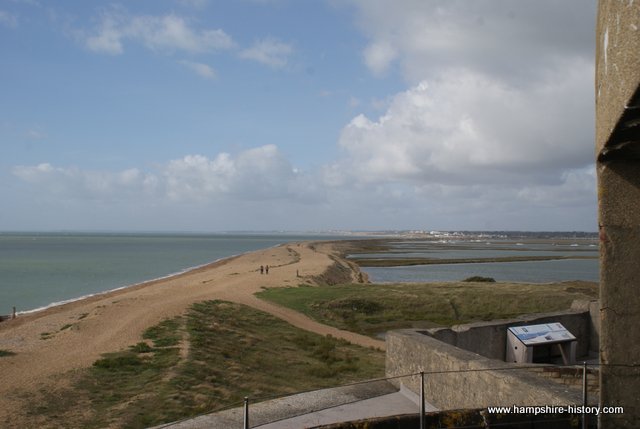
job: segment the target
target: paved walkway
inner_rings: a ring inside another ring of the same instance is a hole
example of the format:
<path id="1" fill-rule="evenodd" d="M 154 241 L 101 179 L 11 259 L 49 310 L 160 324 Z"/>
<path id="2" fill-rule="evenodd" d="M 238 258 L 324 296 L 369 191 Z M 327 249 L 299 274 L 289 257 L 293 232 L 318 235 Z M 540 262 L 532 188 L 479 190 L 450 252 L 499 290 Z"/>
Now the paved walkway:
<path id="1" fill-rule="evenodd" d="M 405 414 L 415 414 L 419 412 L 419 399 L 413 392 L 398 389 L 386 381 L 377 381 L 370 383 L 327 389 L 304 393 L 250 405 L 250 427 L 254 429 L 290 429 L 311 428 L 316 426 L 348 421 Z M 243 429 L 243 408 L 236 408 L 227 411 L 211 414 L 180 422 L 160 426 L 156 428 L 179 429 L 207 429 L 212 428 Z M 430 404 L 426 404 L 426 412 L 438 410 Z"/>

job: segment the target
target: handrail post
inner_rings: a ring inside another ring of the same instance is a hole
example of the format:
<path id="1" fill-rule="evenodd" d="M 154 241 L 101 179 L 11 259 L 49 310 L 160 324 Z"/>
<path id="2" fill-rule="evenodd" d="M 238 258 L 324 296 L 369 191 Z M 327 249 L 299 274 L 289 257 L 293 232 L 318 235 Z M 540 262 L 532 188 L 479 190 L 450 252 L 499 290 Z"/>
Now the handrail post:
<path id="1" fill-rule="evenodd" d="M 425 403 L 424 380 L 424 371 L 421 371 L 420 374 L 420 429 L 425 429 Z"/>
<path id="2" fill-rule="evenodd" d="M 248 397 L 244 397 L 244 429 L 249 429 L 249 399 Z"/>
<path id="3" fill-rule="evenodd" d="M 583 369 L 582 392 L 582 403 L 583 407 L 582 412 L 582 429 L 587 429 L 587 416 L 586 412 L 587 402 L 587 364 L 585 360 L 583 363 Z"/>

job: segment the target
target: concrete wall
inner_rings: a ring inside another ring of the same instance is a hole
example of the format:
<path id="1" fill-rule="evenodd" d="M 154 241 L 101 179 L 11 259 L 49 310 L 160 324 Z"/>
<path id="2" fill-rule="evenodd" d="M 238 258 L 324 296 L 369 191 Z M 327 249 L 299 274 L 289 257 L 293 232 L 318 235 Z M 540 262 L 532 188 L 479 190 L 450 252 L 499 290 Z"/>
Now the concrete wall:
<path id="1" fill-rule="evenodd" d="M 476 410 L 459 410 L 430 413 L 425 414 L 425 428 L 451 428 L 484 429 L 490 427 L 501 427 L 535 429 L 576 429 L 581 428 L 580 415 L 574 414 L 540 414 L 536 415 L 526 414 L 490 414 L 484 409 Z M 415 429 L 419 427 L 420 421 L 419 415 L 402 415 L 400 416 L 386 417 L 347 422 L 318 426 L 310 429 Z M 596 423 L 590 418 L 590 424 Z"/>
<path id="2" fill-rule="evenodd" d="M 593 352 L 599 352 L 600 348 L 600 305 L 599 301 L 590 301 L 586 306 L 589 313 L 590 321 L 589 325 L 590 329 L 589 349 Z M 578 303 L 575 301 L 574 305 Z"/>
<path id="3" fill-rule="evenodd" d="M 624 406 L 625 414 L 600 416 L 601 428 L 640 428 L 640 348 L 636 334 L 640 321 L 640 194 L 640 1 L 600 0 L 598 14 L 596 52 L 596 148 L 598 181 L 600 245 L 601 325 L 601 404 L 608 406 Z"/>
<path id="4" fill-rule="evenodd" d="M 455 347 L 415 330 L 399 330 L 388 332 L 386 339 L 386 376 L 391 377 L 423 371 L 434 372 L 468 370 L 472 371 L 429 374 L 425 376 L 425 397 L 428 402 L 441 409 L 478 408 L 499 405 L 560 405 L 581 403 L 581 392 L 577 389 L 573 389 L 539 377 L 524 369 L 514 369 L 518 366 L 495 360 Z M 396 379 L 397 384 L 403 384 L 414 392 L 419 393 L 419 376 Z"/>
<path id="5" fill-rule="evenodd" d="M 633 106 L 630 102 L 637 93 L 640 80 L 640 38 L 638 34 L 640 30 L 640 5 L 637 1 L 599 0 L 596 49 L 596 137 L 596 153 L 601 154 L 606 147 L 612 148 L 617 142 L 614 135 L 616 131 L 621 131 L 621 118 L 629 113 Z"/>
<path id="6" fill-rule="evenodd" d="M 592 320 L 592 315 L 589 311 L 590 303 L 586 302 L 571 312 L 562 312 L 528 315 L 512 319 L 483 322 L 455 326 L 451 328 L 437 328 L 424 331 L 429 335 L 444 342 L 491 359 L 505 360 L 507 328 L 513 326 L 531 325 L 555 322 L 561 323 L 566 328 L 577 338 L 577 344 L 576 357 L 588 356 L 590 350 L 597 351 L 598 331 Z M 592 341 L 596 344 L 592 348 Z"/>

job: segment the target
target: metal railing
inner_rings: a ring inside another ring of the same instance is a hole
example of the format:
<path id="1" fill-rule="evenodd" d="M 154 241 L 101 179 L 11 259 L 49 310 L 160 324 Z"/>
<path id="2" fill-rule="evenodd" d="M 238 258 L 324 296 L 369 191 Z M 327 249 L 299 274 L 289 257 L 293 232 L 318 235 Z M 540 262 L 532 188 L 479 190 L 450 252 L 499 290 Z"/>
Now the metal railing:
<path id="1" fill-rule="evenodd" d="M 581 370 L 581 380 L 575 377 L 575 385 L 581 384 L 582 396 L 582 404 L 565 404 L 576 407 L 581 406 L 582 412 L 580 417 L 582 429 L 586 429 L 593 420 L 592 416 L 588 414 L 589 387 L 588 382 L 590 368 L 598 368 L 600 364 L 589 364 L 585 362 L 578 366 L 556 366 L 536 365 L 474 369 L 445 370 L 435 371 L 424 371 L 347 384 L 328 389 L 315 389 L 282 396 L 282 395 L 246 397 L 242 403 L 232 404 L 218 410 L 212 410 L 208 414 L 197 417 L 203 423 L 196 427 L 220 427 L 215 421 L 236 422 L 231 424 L 225 423 L 226 427 L 236 427 L 246 429 L 274 427 L 274 424 L 314 413 L 318 413 L 341 406 L 353 405 L 365 399 L 374 398 L 375 394 L 365 398 L 360 398 L 346 394 L 341 400 L 328 400 L 318 393 L 363 387 L 369 384 L 375 391 L 378 386 L 372 383 L 393 383 L 395 392 L 399 390 L 396 386 L 404 384 L 402 379 L 409 379 L 419 377 L 419 392 L 413 392 L 418 396 L 415 411 L 411 414 L 419 414 L 419 424 L 421 429 L 425 428 L 426 405 L 428 401 L 425 395 L 425 377 L 438 374 L 456 374 L 487 371 L 540 370 L 540 368 L 560 371 L 570 369 L 575 370 L 575 375 L 579 375 Z M 276 406 L 279 400 L 283 405 L 287 399 L 295 397 L 305 403 L 305 407 L 296 409 L 288 414 L 269 413 L 267 408 L 270 404 Z M 174 428 L 187 427 L 187 422 L 196 418 L 196 416 L 159 426 L 158 428 Z M 405 410 L 394 414 L 405 414 Z M 205 422 L 209 418 L 210 426 Z M 491 427 L 500 427 L 492 423 Z M 344 421 L 353 420 L 346 417 Z M 508 404 L 494 404 L 498 406 Z"/>

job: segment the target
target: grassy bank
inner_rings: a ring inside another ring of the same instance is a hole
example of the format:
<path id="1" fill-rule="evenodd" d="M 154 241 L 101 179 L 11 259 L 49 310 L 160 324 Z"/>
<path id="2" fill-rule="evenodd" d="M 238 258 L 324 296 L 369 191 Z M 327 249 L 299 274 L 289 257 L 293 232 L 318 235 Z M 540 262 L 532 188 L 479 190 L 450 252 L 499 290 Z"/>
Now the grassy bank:
<path id="1" fill-rule="evenodd" d="M 260 298 L 288 307 L 312 317 L 322 323 L 372 336 L 391 329 L 414 327 L 448 326 L 473 321 L 513 317 L 521 314 L 556 311 L 568 308 L 574 299 L 596 299 L 598 291 L 596 284 L 587 282 L 568 282 L 549 284 L 448 282 L 424 284 L 355 284 L 336 286 L 285 288 L 268 289 L 258 294 Z"/>
<path id="2" fill-rule="evenodd" d="M 384 372 L 384 356 L 382 352 L 362 348 L 331 337 L 324 337 L 303 331 L 269 315 L 240 305 L 217 301 L 209 301 L 193 305 L 187 314 L 164 322 L 147 330 L 143 342 L 133 345 L 128 350 L 105 355 L 88 370 L 75 375 L 72 385 L 60 392 L 42 392 L 42 397 L 35 401 L 31 398 L 30 421 L 37 422 L 39 427 L 81 427 L 85 428 L 112 427 L 142 428 L 220 409 L 242 405 L 243 396 L 250 396 L 253 401 L 306 390 L 343 384 L 357 380 L 381 377 Z"/>

